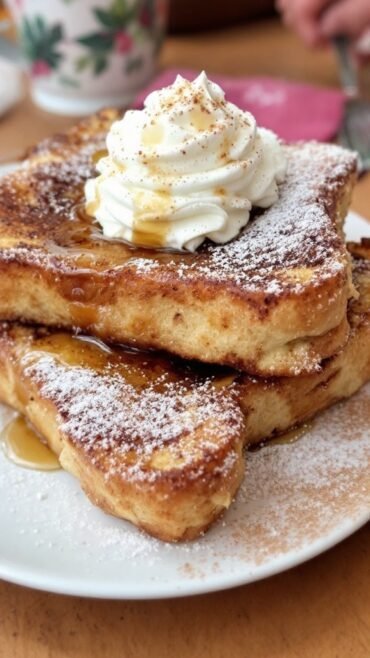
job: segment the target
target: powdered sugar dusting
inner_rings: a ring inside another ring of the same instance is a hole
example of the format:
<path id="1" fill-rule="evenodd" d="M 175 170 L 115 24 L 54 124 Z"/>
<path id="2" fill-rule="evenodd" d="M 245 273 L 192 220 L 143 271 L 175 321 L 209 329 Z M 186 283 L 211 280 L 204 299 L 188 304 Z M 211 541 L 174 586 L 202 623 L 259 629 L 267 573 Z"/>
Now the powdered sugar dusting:
<path id="1" fill-rule="evenodd" d="M 257 453 L 249 453 L 247 476 L 240 492 L 240 505 L 247 505 L 248 513 L 244 520 L 234 523 L 234 539 L 239 549 L 248 551 L 248 547 L 258 541 L 258 550 L 253 546 L 253 552 L 258 563 L 271 558 L 271 554 L 297 550 L 306 542 L 314 542 L 321 535 L 331 532 L 334 527 L 344 520 L 348 522 L 361 511 L 370 514 L 370 480 L 368 475 L 370 466 L 370 387 L 368 386 L 358 394 L 344 403 L 340 403 L 321 415 L 310 432 L 294 444 L 268 446 Z"/>
<path id="2" fill-rule="evenodd" d="M 136 271 L 142 278 L 155 276 L 165 280 L 171 275 L 171 281 L 202 280 L 203 284 L 222 283 L 252 294 L 262 288 L 269 295 L 278 295 L 287 290 L 298 292 L 305 289 L 305 282 L 289 274 L 296 268 L 308 267 L 314 270 L 310 286 L 345 270 L 344 248 L 335 226 L 336 217 L 330 217 L 330 205 L 355 167 L 356 159 L 352 153 L 334 145 L 308 143 L 285 147 L 288 163 L 287 179 L 280 187 L 280 198 L 274 205 L 252 220 L 238 238 L 225 245 L 206 244 L 195 254 L 167 254 L 142 250 L 136 252 L 118 241 L 104 241 L 104 253 L 112 252 L 112 263 L 121 267 L 123 273 L 127 269 Z M 49 161 L 26 162 L 20 170 L 4 178 L 0 185 L 1 224 L 10 220 L 14 214 L 22 221 L 26 243 L 1 250 L 1 258 L 8 261 L 15 259 L 49 268 L 58 261 L 76 269 L 76 254 L 70 244 L 66 247 L 59 240 L 63 223 L 70 223 L 77 200 L 81 202 L 84 183 L 94 172 L 92 157 L 102 146 L 102 136 L 91 139 L 62 159 L 56 155 Z M 43 223 L 44 234 L 48 234 L 49 248 L 32 247 L 32 230 Z M 30 190 L 33 201 L 25 208 L 19 197 L 19 186 Z M 50 253 L 54 241 L 58 246 L 51 260 Z M 94 237 L 99 239 L 99 232 L 97 228 Z"/>
<path id="3" fill-rule="evenodd" d="M 166 447 L 175 459 L 180 457 L 183 464 L 198 463 L 201 470 L 205 455 L 232 441 L 241 432 L 243 425 L 242 413 L 234 400 L 223 392 L 218 392 L 208 380 L 201 383 L 173 382 L 165 381 L 165 375 L 144 387 L 135 388 L 119 373 L 102 374 L 86 367 L 67 367 L 49 355 L 33 355 L 30 364 L 24 368 L 24 375 L 39 384 L 41 396 L 51 401 L 56 405 L 61 422 L 60 427 L 62 433 L 88 453 L 92 462 L 103 454 L 107 460 L 107 476 L 124 471 L 126 477 L 154 480 L 160 472 L 147 467 L 153 454 Z M 231 460 L 224 459 L 223 466 L 227 473 L 237 458 L 236 453 L 231 453 Z M 129 467 L 122 456 L 135 452 L 135 464 Z M 194 443 L 191 438 L 202 427 L 203 431 L 201 444 Z M 190 437 L 184 449 L 181 437 Z"/>
<path id="4" fill-rule="evenodd" d="M 268 446 L 247 456 L 247 474 L 236 501 L 224 517 L 207 535 L 191 543 L 170 546 L 148 537 L 127 523 L 111 518 L 93 507 L 78 489 L 78 483 L 66 473 L 60 472 L 46 474 L 23 470 L 7 462 L 0 454 L 0 491 L 3 503 L 0 510 L 0 571 L 4 571 L 2 564 L 6 559 L 18 569 L 37 569 L 38 563 L 42 574 L 46 569 L 65 584 L 55 587 L 65 591 L 88 591 L 92 594 L 149 596 L 159 592 L 167 592 L 173 595 L 193 591 L 206 591 L 218 582 L 234 584 L 251 580 L 304 559 L 315 550 L 322 550 L 370 516 L 370 436 L 369 432 L 370 390 L 369 385 L 351 399 L 327 411 L 318 418 L 312 430 L 294 444 Z"/>
<path id="5" fill-rule="evenodd" d="M 48 217 L 52 214 L 62 216 L 69 212 L 74 204 L 77 196 L 81 191 L 84 180 L 92 176 L 94 172 L 93 157 L 99 147 L 103 145 L 104 136 L 100 135 L 84 144 L 81 149 L 68 153 L 68 157 L 64 158 L 57 154 L 49 156 L 47 151 L 42 155 L 37 154 L 35 159 L 25 160 L 16 171 L 1 178 L 0 191 L 0 198 L 11 211 L 13 205 L 20 205 L 21 212 L 23 203 L 19 204 L 19 190 L 28 190 L 30 194 L 38 203 L 24 208 L 22 213 L 25 218 L 35 209 L 40 217 Z"/>
<path id="6" fill-rule="evenodd" d="M 267 294 L 277 294 L 288 286 L 290 291 L 303 289 L 302 282 L 291 280 L 285 271 L 298 267 L 320 268 L 312 282 L 321 281 L 344 269 L 345 264 L 338 259 L 338 255 L 342 250 L 334 219 L 330 220 L 328 216 L 328 207 L 335 191 L 339 190 L 354 163 L 354 155 L 335 146 L 308 143 L 293 147 L 286 147 L 288 166 L 286 182 L 280 186 L 280 198 L 274 205 L 252 221 L 238 238 L 225 246 L 207 246 L 206 257 L 182 270 L 182 276 L 187 276 L 189 272 L 219 281 L 227 280 L 237 284 L 239 288 L 251 291 L 260 289 L 263 283 Z"/>

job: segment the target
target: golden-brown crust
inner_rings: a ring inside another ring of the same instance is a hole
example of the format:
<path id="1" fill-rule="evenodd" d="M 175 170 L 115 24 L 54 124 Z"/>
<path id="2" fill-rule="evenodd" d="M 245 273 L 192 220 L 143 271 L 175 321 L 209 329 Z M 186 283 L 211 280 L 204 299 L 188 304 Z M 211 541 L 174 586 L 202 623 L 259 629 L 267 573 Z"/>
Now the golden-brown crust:
<path id="1" fill-rule="evenodd" d="M 367 269 L 370 252 L 370 238 L 364 237 L 359 243 L 353 242 L 348 242 L 347 247 L 351 255 L 355 258 L 364 260 L 364 265 Z"/>
<path id="2" fill-rule="evenodd" d="M 242 374 L 234 381 L 238 389 L 238 398 L 246 418 L 248 444 L 257 443 L 263 439 L 284 433 L 289 427 L 299 426 L 320 411 L 339 400 L 350 396 L 370 379 L 370 241 L 366 238 L 360 243 L 347 243 L 348 248 L 354 260 L 353 265 L 354 284 L 359 292 L 359 297 L 351 300 L 348 309 L 348 316 L 350 327 L 350 335 L 347 344 L 333 357 L 326 360 L 318 373 L 293 378 L 288 377 L 265 379 L 255 379 Z"/>
<path id="3" fill-rule="evenodd" d="M 370 377 L 370 246 L 350 246 L 355 255 L 361 248 L 362 258 L 355 258 L 354 279 L 360 294 L 349 306 L 350 337 L 344 349 L 324 363 L 319 373 L 294 377 L 262 379 L 224 369 L 183 362 L 160 354 L 133 352 L 118 348 L 111 349 L 93 339 L 3 323 L 0 329 L 0 399 L 25 414 L 61 458 L 62 465 L 79 478 L 82 486 L 92 501 L 107 512 L 129 520 L 156 537 L 173 541 L 193 538 L 205 530 L 230 504 L 244 474 L 243 444 L 252 444 L 285 431 L 309 418 L 336 401 L 352 394 Z"/>
<path id="4" fill-rule="evenodd" d="M 6 319 L 20 319 L 57 326 L 83 328 L 107 340 L 170 351 L 184 357 L 230 365 L 265 375 L 289 375 L 315 370 L 323 359 L 336 352 L 345 341 L 344 327 L 347 301 L 353 292 L 347 256 L 338 228 L 343 219 L 355 178 L 356 164 L 354 156 L 335 146 L 310 144 L 286 147 L 289 169 L 279 203 L 253 219 L 240 238 L 225 246 L 207 244 L 195 254 L 177 254 L 129 248 L 120 241 L 107 241 L 81 210 L 83 182 L 94 173 L 92 157 L 101 146 L 110 123 L 117 117 L 115 111 L 107 111 L 84 122 L 66 134 L 46 141 L 34 149 L 26 167 L 0 182 L 0 268 L 2 283 L 0 294 L 0 316 Z M 17 282 L 17 297 L 12 293 Z"/>
<path id="5" fill-rule="evenodd" d="M 240 484 L 244 471 L 242 452 L 244 441 L 244 420 L 238 405 L 231 393 L 218 391 L 208 382 L 186 377 L 184 371 L 159 356 L 139 355 L 125 351 L 110 353 L 98 345 L 75 338 L 67 334 L 56 334 L 4 324 L 0 333 L 0 398 L 27 416 L 34 426 L 47 440 L 51 448 L 59 455 L 62 466 L 79 478 L 84 489 L 93 502 L 112 514 L 129 520 L 158 538 L 171 541 L 193 538 L 206 529 L 230 504 Z"/>

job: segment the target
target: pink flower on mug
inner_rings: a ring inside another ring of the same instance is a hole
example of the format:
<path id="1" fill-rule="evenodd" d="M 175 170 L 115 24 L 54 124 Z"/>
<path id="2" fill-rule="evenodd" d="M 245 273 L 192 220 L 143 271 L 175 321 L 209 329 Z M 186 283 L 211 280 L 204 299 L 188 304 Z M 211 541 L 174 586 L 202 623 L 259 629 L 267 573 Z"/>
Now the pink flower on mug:
<path id="1" fill-rule="evenodd" d="M 155 39 L 156 19 L 156 0 L 112 0 L 107 7 L 93 7 L 93 13 L 98 24 L 98 29 L 78 37 L 76 41 L 88 51 L 76 60 L 76 70 L 81 71 L 88 68 L 92 68 L 94 75 L 100 75 L 108 68 L 110 57 L 113 52 L 121 54 L 131 54 L 135 49 L 135 40 L 139 44 L 153 36 L 156 43 L 160 44 L 163 31 Z M 125 64 L 128 73 L 142 67 L 141 57 L 136 57 Z"/>
<path id="2" fill-rule="evenodd" d="M 49 75 L 52 70 L 58 69 L 63 58 L 63 54 L 59 51 L 59 47 L 64 37 L 63 30 L 63 25 L 60 23 L 48 24 L 43 16 L 37 14 L 35 15 L 24 15 L 21 24 L 21 41 L 23 52 L 26 58 L 31 64 L 31 74 L 36 77 Z"/>
<path id="3" fill-rule="evenodd" d="M 117 52 L 121 54 L 131 52 L 133 45 L 133 38 L 126 32 L 121 31 L 116 34 L 114 38 L 115 48 Z"/>
<path id="4" fill-rule="evenodd" d="M 35 61 L 34 61 L 31 67 L 31 73 L 32 77 L 40 77 L 50 75 L 52 69 L 51 68 L 47 62 L 43 60 L 37 60 Z"/>

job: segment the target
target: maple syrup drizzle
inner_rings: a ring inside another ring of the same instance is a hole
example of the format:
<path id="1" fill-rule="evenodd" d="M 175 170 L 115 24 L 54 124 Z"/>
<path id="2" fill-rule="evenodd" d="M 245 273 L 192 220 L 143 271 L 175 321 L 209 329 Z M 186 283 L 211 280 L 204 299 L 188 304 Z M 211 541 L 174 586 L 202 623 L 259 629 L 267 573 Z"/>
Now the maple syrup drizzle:
<path id="1" fill-rule="evenodd" d="M 231 386 L 238 376 L 238 373 L 233 373 L 224 376 L 218 377 L 215 378 L 212 383 L 215 389 L 217 390 L 221 390 L 230 386 Z"/>
<path id="2" fill-rule="evenodd" d="M 99 161 L 101 158 L 109 156 L 108 155 L 108 150 L 106 149 L 101 149 L 97 151 L 92 155 L 92 161 L 95 166 Z"/>
<path id="3" fill-rule="evenodd" d="M 308 432 L 312 429 L 314 425 L 314 421 L 309 421 L 301 424 L 275 437 L 268 439 L 262 441 L 256 444 L 253 444 L 247 448 L 253 452 L 267 446 L 280 445 L 285 445 L 294 443 L 300 439 Z"/>
<path id="4" fill-rule="evenodd" d="M 132 240 L 133 244 L 145 247 L 157 248 L 165 246 L 165 240 L 168 230 L 169 222 L 164 220 L 149 221 L 145 221 L 135 218 L 132 236 Z"/>
<path id="5" fill-rule="evenodd" d="M 102 374 L 107 373 L 109 377 L 120 376 L 135 389 L 139 391 L 152 383 L 158 391 L 165 390 L 166 382 L 173 381 L 181 381 L 181 375 L 175 370 L 168 368 L 168 362 L 166 358 L 156 354 L 144 353 L 117 346 L 113 350 L 97 338 L 90 336 L 73 336 L 61 332 L 48 335 L 37 340 L 32 348 L 32 352 L 50 355 L 58 362 L 69 367 L 89 368 Z M 160 381 L 157 385 L 157 380 L 161 374 Z"/>
<path id="6" fill-rule="evenodd" d="M 169 227 L 169 221 L 159 219 L 161 215 L 165 214 L 171 206 L 171 196 L 168 190 L 158 190 L 149 194 L 142 190 L 138 190 L 133 196 L 134 208 L 135 206 L 132 243 L 140 247 L 149 248 L 160 248 L 164 246 Z M 99 185 L 97 182 L 95 190 L 95 199 L 89 202 L 78 204 L 75 209 L 76 216 L 83 222 L 88 221 L 95 217 L 98 210 L 101 204 L 101 198 Z M 159 143 L 163 137 L 163 130 L 161 126 L 154 125 L 149 125 L 143 131 L 143 144 L 150 146 L 155 145 Z M 92 161 L 96 165 L 102 157 L 108 156 L 108 150 L 99 150 L 92 157 Z M 154 221 L 147 219 L 148 215 L 154 214 L 159 215 Z M 121 171 L 124 170 L 124 166 L 117 163 L 115 164 Z M 104 173 L 98 177 L 100 183 L 105 177 Z"/>
<path id="7" fill-rule="evenodd" d="M 294 443 L 304 436 L 307 432 L 311 430 L 314 424 L 313 420 L 297 426 L 278 436 L 267 441 L 268 445 L 290 444 Z"/>
<path id="8" fill-rule="evenodd" d="M 87 215 L 91 217 L 95 217 L 96 213 L 98 210 L 101 203 L 100 191 L 99 188 L 98 183 L 95 188 L 95 193 L 96 195 L 94 200 L 85 204 L 85 210 Z"/>
<path id="9" fill-rule="evenodd" d="M 148 247 L 157 248 L 165 245 L 170 223 L 168 220 L 158 219 L 167 213 L 171 206 L 171 194 L 166 190 L 158 190 L 149 194 L 141 190 L 133 194 L 134 208 L 134 221 L 132 239 L 133 244 Z M 147 218 L 153 214 L 157 216 L 154 220 Z"/>
<path id="10" fill-rule="evenodd" d="M 17 416 L 14 420 L 9 423 L 2 431 L 0 435 L 0 439 L 5 454 L 8 459 L 17 465 L 34 470 L 47 471 L 57 470 L 61 468 L 60 464 L 56 455 L 45 445 L 25 418 L 21 416 Z"/>
<path id="11" fill-rule="evenodd" d="M 164 135 L 164 130 L 162 126 L 158 124 L 149 124 L 143 128 L 142 133 L 142 144 L 145 146 L 155 146 L 161 143 L 163 139 Z"/>

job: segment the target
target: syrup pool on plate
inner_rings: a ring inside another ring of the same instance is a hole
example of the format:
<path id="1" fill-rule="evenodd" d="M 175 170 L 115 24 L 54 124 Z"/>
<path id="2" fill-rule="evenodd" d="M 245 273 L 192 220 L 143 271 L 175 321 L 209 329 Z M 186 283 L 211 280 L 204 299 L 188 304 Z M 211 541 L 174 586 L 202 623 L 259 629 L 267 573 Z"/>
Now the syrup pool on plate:
<path id="1" fill-rule="evenodd" d="M 57 457 L 42 441 L 23 416 L 18 416 L 1 431 L 0 439 L 5 454 L 9 460 L 18 465 L 30 469 L 46 471 L 57 470 L 61 468 L 60 464 Z"/>

